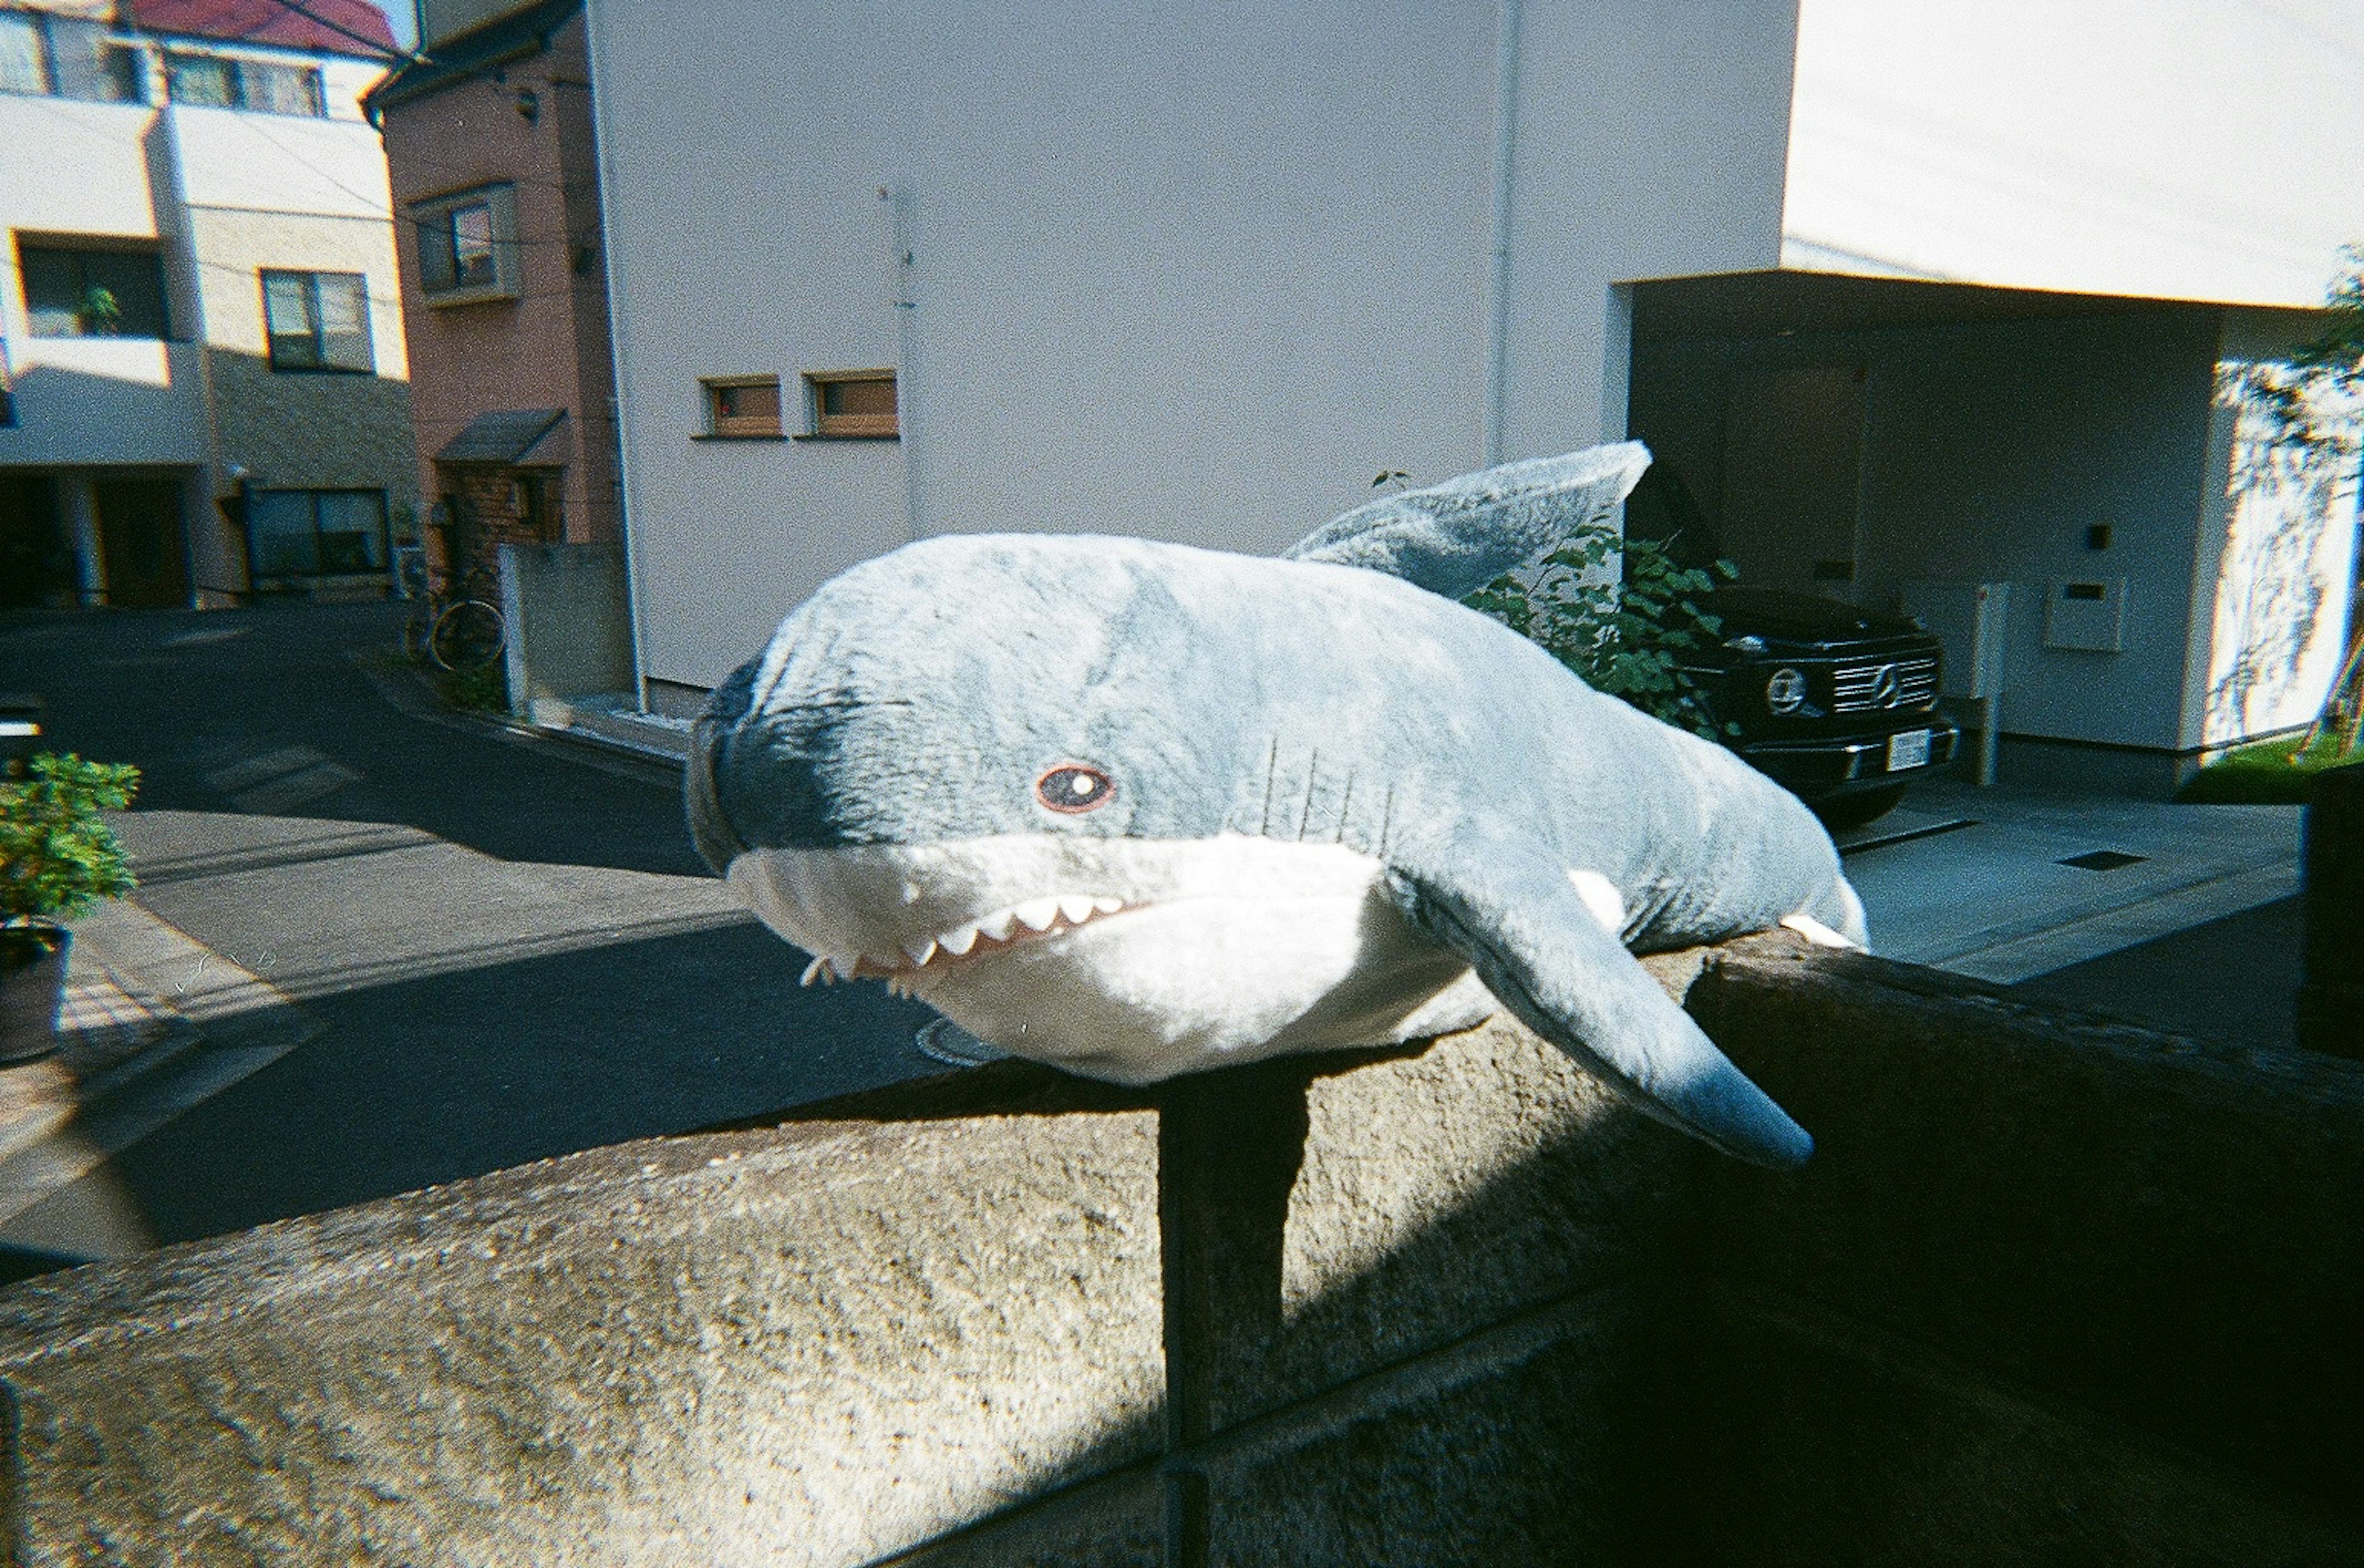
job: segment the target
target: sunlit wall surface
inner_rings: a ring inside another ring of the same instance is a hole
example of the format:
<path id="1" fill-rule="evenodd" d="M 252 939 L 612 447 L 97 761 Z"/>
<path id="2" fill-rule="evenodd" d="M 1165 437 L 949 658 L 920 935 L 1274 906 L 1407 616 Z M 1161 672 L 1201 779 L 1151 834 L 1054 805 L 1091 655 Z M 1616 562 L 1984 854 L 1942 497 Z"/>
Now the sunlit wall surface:
<path id="1" fill-rule="evenodd" d="M 2357 239 L 2364 187 L 2357 129 L 2364 125 L 2364 10 L 2348 0 L 1802 0 L 1785 203 L 1782 264 L 1792 268 L 2200 300 L 2310 306 L 2321 304 L 2342 242 Z"/>
<path id="2" fill-rule="evenodd" d="M 2271 417 L 2255 386 L 2256 364 L 2230 361 L 2219 372 L 2219 425 L 2226 443 L 2227 480 L 2214 584 L 2202 740 L 2214 747 L 2309 724 L 2321 707 L 2345 654 L 2357 536 L 2358 501 L 2355 409 L 2327 426 L 2316 441 L 2291 440 Z"/>

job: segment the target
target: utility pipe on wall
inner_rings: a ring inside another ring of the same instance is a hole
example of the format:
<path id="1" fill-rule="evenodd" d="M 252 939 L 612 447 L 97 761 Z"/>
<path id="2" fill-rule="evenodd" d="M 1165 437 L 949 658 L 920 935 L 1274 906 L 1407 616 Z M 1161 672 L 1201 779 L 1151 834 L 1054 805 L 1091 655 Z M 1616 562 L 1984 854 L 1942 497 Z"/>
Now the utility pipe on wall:
<path id="1" fill-rule="evenodd" d="M 1500 464 L 1504 458 L 1507 385 L 1507 351 L 1510 317 L 1511 234 L 1514 205 L 1521 20 L 1521 0 L 1500 0 L 1494 133 L 1489 303 L 1487 346 L 1484 449 L 1486 466 Z"/>
<path id="2" fill-rule="evenodd" d="M 886 221 L 890 263 L 888 281 L 889 301 L 895 312 L 897 340 L 896 410 L 899 449 L 904 473 L 908 538 L 915 542 L 926 535 L 921 492 L 920 441 L 916 394 L 919 381 L 915 361 L 916 259 L 910 234 L 910 199 L 907 187 L 883 184 L 877 192 Z"/>

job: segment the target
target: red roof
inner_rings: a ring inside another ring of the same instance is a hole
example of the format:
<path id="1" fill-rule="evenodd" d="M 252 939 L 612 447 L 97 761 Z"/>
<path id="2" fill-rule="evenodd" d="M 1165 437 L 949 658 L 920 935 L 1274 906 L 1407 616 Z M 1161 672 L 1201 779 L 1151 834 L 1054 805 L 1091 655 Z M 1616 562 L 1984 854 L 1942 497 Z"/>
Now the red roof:
<path id="1" fill-rule="evenodd" d="M 371 0 L 124 0 L 120 12 L 125 22 L 149 31 L 261 43 L 350 55 L 398 52 L 385 13 Z"/>

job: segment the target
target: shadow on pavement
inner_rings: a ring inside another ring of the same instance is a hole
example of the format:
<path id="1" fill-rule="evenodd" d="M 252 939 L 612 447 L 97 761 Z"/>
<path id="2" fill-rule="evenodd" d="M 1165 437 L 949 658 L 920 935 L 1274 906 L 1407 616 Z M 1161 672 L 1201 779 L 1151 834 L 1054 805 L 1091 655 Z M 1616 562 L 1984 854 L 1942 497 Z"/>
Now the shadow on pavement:
<path id="1" fill-rule="evenodd" d="M 795 983 L 806 957 L 758 927 L 746 925 L 609 946 L 343 992 L 302 1003 L 323 1030 L 310 1044 L 217 1094 L 0 1227 L 0 1272 L 100 1256 L 80 1217 L 128 1202 L 162 1244 L 367 1200 L 637 1137 L 689 1130 L 943 1071 L 910 1043 L 932 1011 L 869 984 L 800 991 Z"/>

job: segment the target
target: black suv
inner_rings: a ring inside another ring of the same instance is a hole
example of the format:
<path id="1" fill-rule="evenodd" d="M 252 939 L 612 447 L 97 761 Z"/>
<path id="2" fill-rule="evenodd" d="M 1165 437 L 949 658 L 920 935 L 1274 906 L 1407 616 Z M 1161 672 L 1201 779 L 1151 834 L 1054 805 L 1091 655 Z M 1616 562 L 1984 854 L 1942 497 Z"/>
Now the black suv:
<path id="1" fill-rule="evenodd" d="M 1896 806 L 1908 782 L 1952 761 L 1961 738 L 1958 727 L 1936 709 L 1942 658 L 1939 640 L 1908 617 L 1866 612 L 1835 601 L 1780 590 L 1732 586 L 1718 590 L 1701 606 L 1720 618 L 1723 641 L 1709 667 L 1695 670 L 1719 723 L 1739 727 L 1725 741 L 1745 760 L 1800 796 L 1835 827 L 1867 823 Z"/>

